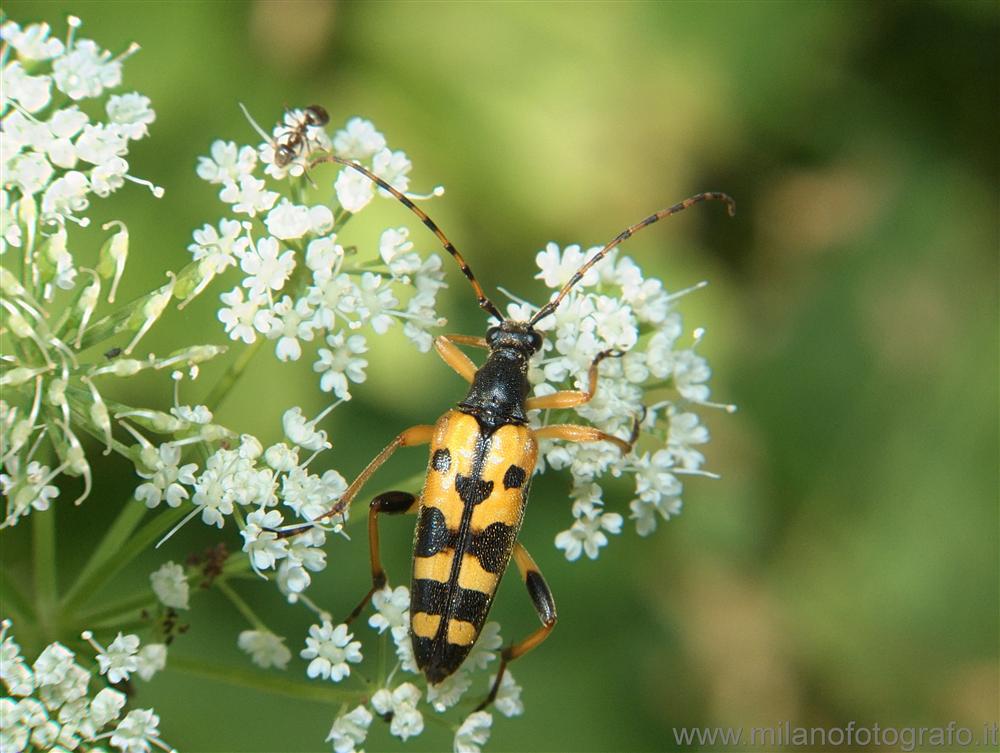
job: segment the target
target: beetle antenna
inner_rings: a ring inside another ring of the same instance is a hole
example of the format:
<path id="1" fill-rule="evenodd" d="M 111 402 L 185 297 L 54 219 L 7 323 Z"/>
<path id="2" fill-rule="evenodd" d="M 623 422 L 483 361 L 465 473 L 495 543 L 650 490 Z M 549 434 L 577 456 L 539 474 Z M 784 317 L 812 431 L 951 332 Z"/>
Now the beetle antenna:
<path id="1" fill-rule="evenodd" d="M 657 212 L 624 230 L 579 268 L 553 299 L 539 310 L 529 321 L 529 325 L 533 326 L 540 320 L 553 313 L 570 290 L 579 282 L 589 269 L 601 260 L 612 250 L 640 230 L 662 219 L 680 212 L 697 203 L 708 200 L 717 200 L 726 202 L 730 217 L 735 215 L 735 201 L 727 194 L 719 192 L 703 192 L 690 197 L 674 205 Z"/>
<path id="2" fill-rule="evenodd" d="M 391 194 L 400 202 L 416 214 L 423 224 L 435 234 L 443 246 L 455 260 L 472 286 L 477 297 L 478 305 L 483 309 L 501 321 L 505 318 L 494 304 L 486 295 L 470 267 L 456 248 L 434 221 L 410 199 L 403 193 L 359 163 L 330 154 L 318 158 L 310 164 L 310 168 L 325 162 L 335 162 L 354 169 Z"/>

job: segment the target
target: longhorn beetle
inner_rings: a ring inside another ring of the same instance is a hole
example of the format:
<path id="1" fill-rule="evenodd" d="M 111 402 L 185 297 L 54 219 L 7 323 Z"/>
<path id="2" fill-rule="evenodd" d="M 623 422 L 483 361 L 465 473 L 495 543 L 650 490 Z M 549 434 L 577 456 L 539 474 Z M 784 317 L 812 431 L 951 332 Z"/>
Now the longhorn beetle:
<path id="1" fill-rule="evenodd" d="M 502 650 L 499 672 L 481 709 L 493 702 L 508 664 L 540 644 L 552 630 L 557 618 L 553 597 L 533 559 L 517 540 L 536 462 L 539 439 L 560 439 L 572 442 L 610 442 L 626 454 L 638 436 L 639 416 L 629 442 L 589 426 L 564 424 L 533 429 L 528 426 L 528 410 L 574 408 L 592 400 L 598 388 L 598 366 L 604 358 L 624 356 L 624 352 L 604 350 L 590 363 L 587 391 L 565 391 L 529 398 L 528 363 L 544 342 L 534 325 L 553 313 L 586 272 L 637 231 L 703 200 L 725 201 L 732 216 L 736 204 L 726 193 L 702 192 L 658 212 L 625 229 L 583 264 L 560 290 L 527 321 L 508 320 L 485 294 L 468 264 L 439 227 L 404 194 L 360 164 L 329 154 L 312 161 L 310 168 L 325 162 L 336 162 L 358 171 L 410 209 L 435 235 L 458 264 L 474 290 L 480 307 L 500 322 L 488 328 L 485 338 L 448 334 L 435 338 L 434 345 L 441 358 L 471 385 L 466 396 L 432 425 L 416 425 L 400 433 L 369 463 L 322 519 L 344 513 L 369 478 L 398 448 L 430 444 L 430 458 L 425 482 L 420 496 L 404 491 L 388 491 L 372 499 L 368 518 L 372 587 L 346 620 L 354 620 L 388 580 L 380 562 L 378 516 L 416 513 L 411 589 L 410 630 L 416 662 L 428 681 L 436 685 L 456 671 L 469 653 L 484 624 L 500 579 L 513 557 L 542 624 L 534 633 Z M 459 348 L 460 344 L 488 350 L 486 362 L 479 368 Z"/>

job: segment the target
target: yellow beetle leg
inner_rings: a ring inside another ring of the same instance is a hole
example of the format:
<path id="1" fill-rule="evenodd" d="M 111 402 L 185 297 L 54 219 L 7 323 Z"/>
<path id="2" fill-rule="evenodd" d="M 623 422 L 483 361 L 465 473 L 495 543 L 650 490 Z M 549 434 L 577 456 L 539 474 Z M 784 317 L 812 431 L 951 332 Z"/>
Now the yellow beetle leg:
<path id="1" fill-rule="evenodd" d="M 615 444 L 623 453 L 628 453 L 632 448 L 637 432 L 633 431 L 632 441 L 626 441 L 601 431 L 594 427 L 569 424 L 557 424 L 548 426 L 535 430 L 535 436 L 539 439 L 560 439 L 573 442 L 591 442 L 606 441 Z"/>
<path id="2" fill-rule="evenodd" d="M 339 514 L 344 514 L 353 500 L 367 481 L 375 472 L 400 447 L 406 447 L 429 443 L 433 435 L 434 425 L 419 425 L 410 428 L 399 434 L 378 454 L 348 487 L 338 501 L 325 513 L 317 517 L 313 521 L 320 521 Z M 314 526 L 310 522 L 300 526 L 282 531 L 278 534 L 280 539 L 296 535 Z"/>
<path id="3" fill-rule="evenodd" d="M 588 388 L 586 392 L 569 390 L 556 392 L 545 396 L 531 397 L 526 400 L 526 406 L 527 410 L 542 409 L 561 409 L 577 407 L 585 404 L 594 398 L 597 389 L 598 377 L 598 367 L 601 361 L 608 357 L 619 358 L 625 355 L 624 351 L 610 350 L 599 352 L 592 362 L 588 372 Z"/>
<path id="4" fill-rule="evenodd" d="M 419 507 L 418 498 L 414 495 L 406 492 L 396 491 L 390 491 L 376 496 L 371 502 L 368 519 L 368 533 L 370 549 L 370 558 L 372 578 L 372 587 L 350 614 L 344 621 L 347 625 L 360 614 L 375 592 L 383 588 L 388 580 L 381 563 L 379 542 L 378 519 L 379 514 L 397 515 L 415 513 Z"/>
<path id="5" fill-rule="evenodd" d="M 489 694 L 476 710 L 482 710 L 494 701 L 498 691 L 507 666 L 510 662 L 536 647 L 546 639 L 556 624 L 557 615 L 553 597 L 537 566 L 523 545 L 518 542 L 514 547 L 513 556 L 537 613 L 542 623 L 541 627 L 519 642 L 509 645 L 502 650 L 500 668 Z"/>
<path id="6" fill-rule="evenodd" d="M 460 335 L 443 335 L 435 338 L 434 346 L 438 353 L 444 361 L 448 365 L 467 381 L 471 383 L 478 369 L 472 360 L 458 348 L 456 343 L 467 344 L 476 344 L 480 338 L 468 337 Z"/>
<path id="7" fill-rule="evenodd" d="M 457 334 L 449 334 L 442 337 L 456 344 L 470 346 L 485 349 L 489 349 L 485 338 L 476 336 Z"/>

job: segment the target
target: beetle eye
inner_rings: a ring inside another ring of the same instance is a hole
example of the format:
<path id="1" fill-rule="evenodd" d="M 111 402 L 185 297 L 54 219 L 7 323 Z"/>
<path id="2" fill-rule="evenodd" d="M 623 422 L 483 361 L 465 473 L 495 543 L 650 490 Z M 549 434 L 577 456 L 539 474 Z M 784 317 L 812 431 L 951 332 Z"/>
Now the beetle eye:
<path id="1" fill-rule="evenodd" d="M 542 336 L 536 331 L 531 331 L 532 342 L 532 347 L 534 352 L 537 352 L 541 350 L 543 342 Z"/>
<path id="2" fill-rule="evenodd" d="M 499 327 L 494 326 L 489 328 L 486 333 L 486 338 L 487 344 L 491 345 L 495 342 L 496 338 L 500 331 Z"/>

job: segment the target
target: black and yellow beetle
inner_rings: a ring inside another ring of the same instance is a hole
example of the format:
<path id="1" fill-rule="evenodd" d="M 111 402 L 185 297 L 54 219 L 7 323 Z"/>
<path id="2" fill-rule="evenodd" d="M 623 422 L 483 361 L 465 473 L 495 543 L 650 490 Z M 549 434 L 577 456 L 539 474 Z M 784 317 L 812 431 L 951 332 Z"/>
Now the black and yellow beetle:
<path id="1" fill-rule="evenodd" d="M 529 397 L 528 360 L 542 348 L 542 337 L 534 325 L 551 314 L 582 276 L 618 245 L 644 227 L 704 200 L 724 200 L 733 215 L 735 203 L 726 193 L 703 192 L 647 217 L 619 234 L 579 268 L 561 290 L 527 321 L 507 320 L 486 295 L 468 265 L 437 225 L 406 196 L 360 164 L 328 154 L 313 161 L 311 167 L 326 162 L 337 162 L 358 171 L 409 208 L 433 232 L 462 269 L 477 295 L 479 306 L 500 322 L 488 329 L 485 338 L 460 335 L 438 336 L 433 345 L 446 363 L 471 384 L 466 397 L 432 424 L 405 429 L 370 462 L 323 518 L 343 514 L 372 474 L 399 448 L 430 443 L 429 466 L 421 495 L 396 490 L 378 495 L 371 502 L 368 527 L 373 585 L 346 621 L 357 618 L 373 594 L 387 584 L 379 553 L 378 515 L 417 513 L 411 587 L 410 630 L 417 664 L 430 683 L 437 684 L 455 672 L 468 655 L 483 626 L 502 575 L 513 556 L 543 626 L 526 638 L 503 648 L 498 676 L 480 709 L 493 702 L 508 663 L 540 644 L 556 624 L 556 610 L 552 595 L 532 558 L 518 540 L 540 438 L 550 438 L 576 442 L 610 442 L 628 453 L 637 433 L 628 442 L 589 426 L 565 424 L 533 429 L 528 426 L 528 410 L 573 408 L 589 402 L 597 392 L 599 363 L 607 357 L 622 357 L 621 351 L 601 351 L 589 366 L 588 391 L 562 391 L 539 397 Z M 490 354 L 480 368 L 457 346 L 484 347 Z"/>

